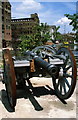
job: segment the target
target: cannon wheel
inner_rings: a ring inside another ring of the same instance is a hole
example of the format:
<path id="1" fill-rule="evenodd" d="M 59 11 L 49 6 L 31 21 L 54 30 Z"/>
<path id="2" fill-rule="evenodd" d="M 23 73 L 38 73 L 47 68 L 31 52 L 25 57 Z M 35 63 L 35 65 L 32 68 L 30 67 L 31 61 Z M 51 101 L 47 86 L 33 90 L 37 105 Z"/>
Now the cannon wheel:
<path id="1" fill-rule="evenodd" d="M 16 81 L 14 67 L 11 55 L 9 49 L 5 49 L 4 51 L 3 49 L 3 54 L 4 68 L 4 80 L 7 94 L 8 98 L 11 108 L 14 108 L 16 104 Z"/>
<path id="2" fill-rule="evenodd" d="M 73 94 L 75 87 L 76 83 L 77 71 L 76 62 L 73 54 L 70 49 L 62 47 L 62 48 L 59 49 L 57 53 L 57 55 L 59 55 L 63 56 L 63 60 L 64 64 L 62 65 L 60 65 L 60 69 L 61 67 L 63 71 L 63 75 L 58 77 L 59 78 L 55 79 L 53 77 L 53 85 L 56 92 L 56 94 L 59 98 L 64 99 L 68 99 Z"/>
<path id="3" fill-rule="evenodd" d="M 51 55 L 51 56 L 55 54 L 56 52 L 54 48 L 50 46 L 49 46 L 46 45 L 37 47 L 31 51 L 40 57 L 43 58 L 47 57 L 45 56 L 49 54 Z"/>

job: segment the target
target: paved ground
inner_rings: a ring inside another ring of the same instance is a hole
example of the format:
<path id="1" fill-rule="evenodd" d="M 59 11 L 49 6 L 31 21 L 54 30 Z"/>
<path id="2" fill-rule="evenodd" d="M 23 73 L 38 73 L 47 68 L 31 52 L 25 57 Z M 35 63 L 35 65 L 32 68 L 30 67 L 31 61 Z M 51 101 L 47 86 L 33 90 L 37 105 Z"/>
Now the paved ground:
<path id="1" fill-rule="evenodd" d="M 9 105 L 6 94 L 5 90 L 5 86 L 3 85 L 1 81 L 0 82 L 0 111 L 1 109 L 0 115 L 0 119 L 3 118 L 76 118 L 76 91 L 75 89 L 74 93 L 70 99 L 66 100 L 67 104 L 63 104 L 54 94 L 53 88 L 52 90 L 47 86 L 52 86 L 51 79 L 52 78 L 32 78 L 30 81 L 32 82 L 34 89 L 34 93 L 33 95 L 31 90 L 27 92 L 28 91 L 21 90 L 17 90 L 17 103 L 15 108 L 15 112 L 13 112 Z M 78 95 L 78 92 L 77 93 Z"/>

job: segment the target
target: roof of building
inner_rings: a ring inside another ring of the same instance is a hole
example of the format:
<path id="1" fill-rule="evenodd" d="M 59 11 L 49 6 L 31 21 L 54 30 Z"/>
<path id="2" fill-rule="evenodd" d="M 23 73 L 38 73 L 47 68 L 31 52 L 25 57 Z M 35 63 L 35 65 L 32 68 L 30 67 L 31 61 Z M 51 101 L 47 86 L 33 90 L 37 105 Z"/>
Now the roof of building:
<path id="1" fill-rule="evenodd" d="M 11 19 L 12 22 L 19 21 L 29 21 L 27 20 L 31 21 L 29 20 L 34 20 L 34 18 L 20 18 L 16 19 Z"/>

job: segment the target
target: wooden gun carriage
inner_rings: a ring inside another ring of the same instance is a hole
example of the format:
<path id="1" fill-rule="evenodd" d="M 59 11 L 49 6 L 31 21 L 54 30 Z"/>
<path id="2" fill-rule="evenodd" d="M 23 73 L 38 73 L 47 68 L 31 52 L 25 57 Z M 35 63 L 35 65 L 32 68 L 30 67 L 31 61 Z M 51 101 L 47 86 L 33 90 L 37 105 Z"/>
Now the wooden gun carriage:
<path id="1" fill-rule="evenodd" d="M 64 47 L 60 47 L 58 50 L 53 47 L 54 46 L 44 45 L 45 46 L 41 46 L 37 47 L 31 51 L 26 51 L 24 54 L 25 58 L 23 59 L 21 55 L 21 59 L 15 59 L 12 57 L 11 56 L 9 49 L 4 49 L 3 52 L 4 71 L 3 77 L 4 77 L 3 83 L 4 81 L 6 89 L 6 90 L 9 102 L 12 108 L 14 108 L 16 105 L 16 85 L 22 85 L 22 86 L 26 85 L 25 82 L 28 79 L 32 77 L 38 76 L 39 77 L 44 77 L 48 74 L 52 77 L 52 81 L 53 83 L 54 89 L 56 93 L 59 98 L 64 100 L 70 98 L 73 93 L 75 88 L 77 75 L 77 71 L 76 62 L 74 56 L 72 52 L 69 48 Z"/>

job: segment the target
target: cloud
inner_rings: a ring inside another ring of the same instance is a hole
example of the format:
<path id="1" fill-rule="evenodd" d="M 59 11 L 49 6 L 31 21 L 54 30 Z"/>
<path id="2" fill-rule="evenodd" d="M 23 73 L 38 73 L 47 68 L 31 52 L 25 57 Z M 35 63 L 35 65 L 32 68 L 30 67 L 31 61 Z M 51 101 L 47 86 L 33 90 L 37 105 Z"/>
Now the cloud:
<path id="1" fill-rule="evenodd" d="M 41 2 L 77 2 L 77 0 L 36 0 L 34 1 Z M 22 0 L 8 0 L 11 2 L 22 2 Z M 3 2 L 7 0 L 2 0 Z"/>
<path id="2" fill-rule="evenodd" d="M 68 24 L 72 21 L 70 20 L 66 17 L 64 17 L 60 19 L 55 23 L 58 24 Z"/>
<path id="3" fill-rule="evenodd" d="M 40 10 L 42 7 L 42 5 L 34 0 L 23 0 L 19 6 L 20 7 L 16 8 L 16 10 L 21 12 L 28 11 Z"/>
<path id="4" fill-rule="evenodd" d="M 25 17 L 27 18 L 28 17 L 29 19 L 30 15 L 30 14 L 34 13 L 38 13 L 38 14 L 40 21 L 40 22 L 47 23 L 50 25 L 54 25 L 58 26 L 59 24 L 60 28 L 60 32 L 63 33 L 64 31 L 64 26 L 66 23 L 66 32 L 70 32 L 71 30 L 71 26 L 68 25 L 70 21 L 67 17 L 64 16 L 64 15 L 66 11 L 67 10 L 69 11 L 69 9 L 67 9 L 69 7 L 65 7 L 65 10 L 63 6 L 62 8 L 60 3 L 59 5 L 60 6 L 56 9 L 55 5 L 57 4 L 49 3 L 45 4 L 47 3 L 38 3 L 37 1 L 33 0 L 22 0 L 22 2 L 16 3 L 12 3 L 12 17 L 19 18 L 24 18 L 22 17 L 26 18 Z M 63 3 L 62 5 L 64 5 Z M 69 28 L 70 26 L 70 30 Z"/>
<path id="5" fill-rule="evenodd" d="M 60 26 L 59 32 L 62 33 L 63 33 L 66 32 L 64 33 L 72 32 L 72 28 L 74 28 L 70 25 L 68 24 L 72 21 L 70 20 L 66 17 L 62 17 L 62 18 L 58 20 L 55 24 L 57 27 L 57 25 Z"/>
<path id="6" fill-rule="evenodd" d="M 18 18 L 22 18 L 26 17 L 26 18 L 30 17 L 30 14 L 35 13 L 37 13 L 41 11 L 43 7 L 44 6 L 40 3 L 39 3 L 34 0 L 22 0 L 22 2 L 11 2 L 12 6 L 12 18 L 15 18 L 13 17 Z"/>

